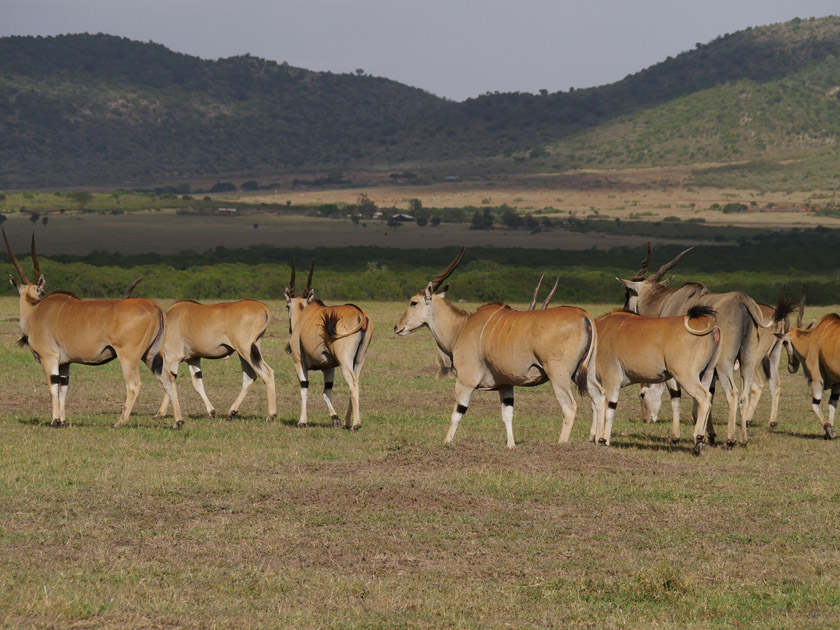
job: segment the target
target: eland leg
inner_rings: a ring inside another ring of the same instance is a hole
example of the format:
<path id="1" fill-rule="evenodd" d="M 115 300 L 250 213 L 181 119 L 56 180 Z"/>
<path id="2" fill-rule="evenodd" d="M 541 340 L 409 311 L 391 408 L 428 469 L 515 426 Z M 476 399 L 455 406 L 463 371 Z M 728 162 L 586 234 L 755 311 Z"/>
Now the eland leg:
<path id="1" fill-rule="evenodd" d="M 334 408 L 333 401 L 334 376 L 335 372 L 334 368 L 327 368 L 323 370 L 324 380 L 324 391 L 323 396 L 329 412 L 332 426 L 337 428 L 341 426 L 341 419 Z"/>
<path id="2" fill-rule="evenodd" d="M 232 419 L 238 414 L 238 410 L 252 384 L 255 382 L 256 374 L 254 370 L 247 360 L 241 355 L 239 356 L 242 372 L 242 385 L 239 393 L 231 406 L 227 415 L 228 419 Z"/>
<path id="3" fill-rule="evenodd" d="M 812 390 L 812 409 L 825 432 L 826 439 L 834 439 L 836 435 L 833 422 L 838 398 L 840 398 L 840 386 L 836 385 L 831 388 L 832 391 L 829 403 L 829 418 L 826 419 L 820 408 L 824 385 L 821 379 L 815 379 L 810 382 Z"/>
<path id="4" fill-rule="evenodd" d="M 115 428 L 123 426 L 127 423 L 142 384 L 139 373 L 139 362 L 135 362 L 124 358 L 121 355 L 119 358 L 126 386 L 126 398 L 123 409 L 117 421 L 113 426 Z"/>
<path id="5" fill-rule="evenodd" d="M 831 394 L 828 406 L 828 425 L 824 427 L 826 439 L 835 439 L 836 435 L 834 419 L 838 403 L 838 399 L 840 399 L 840 384 L 834 384 L 831 389 Z"/>
<path id="6" fill-rule="evenodd" d="M 697 415 L 693 434 L 694 442 L 694 454 L 699 455 L 703 447 L 703 440 L 706 433 L 706 426 L 712 399 L 711 394 L 706 385 L 700 381 L 694 382 L 688 381 L 683 383 L 683 389 L 694 399 L 697 404 Z"/>
<path id="7" fill-rule="evenodd" d="M 681 388 L 675 379 L 669 379 L 666 383 L 669 392 L 672 415 L 672 423 L 671 434 L 669 438 L 669 443 L 674 444 L 678 443 L 680 439 L 680 416 L 681 394 Z M 698 409 L 698 414 L 701 412 Z"/>
<path id="8" fill-rule="evenodd" d="M 468 409 L 470 401 L 474 388 L 463 384 L 459 381 L 456 382 L 455 395 L 456 402 L 451 417 L 450 426 L 445 439 L 445 444 L 451 443 L 454 437 L 461 420 Z"/>
<path id="9" fill-rule="evenodd" d="M 768 427 L 775 427 L 778 423 L 778 417 L 781 389 L 781 385 L 779 375 L 779 366 L 783 344 L 778 341 L 766 360 L 769 365 L 769 374 L 768 383 L 771 395 L 771 406 L 770 417 L 768 423 Z"/>
<path id="10" fill-rule="evenodd" d="M 350 391 L 350 407 L 345 417 L 344 428 L 347 429 L 357 430 L 361 428 L 360 404 L 359 397 L 359 384 L 354 370 L 350 367 L 342 363 L 340 367 L 344 378 Z M 352 425 L 350 424 L 351 414 L 352 410 Z"/>
<path id="11" fill-rule="evenodd" d="M 66 398 L 69 385 L 69 378 L 70 364 L 59 365 L 59 388 L 59 412 L 60 424 L 63 425 L 66 423 Z"/>
<path id="12" fill-rule="evenodd" d="M 551 383 L 555 397 L 560 405 L 563 416 L 563 423 L 558 443 L 568 443 L 575 419 L 577 408 L 577 404 L 571 392 L 571 375 L 562 371 L 556 370 L 552 370 L 550 366 L 543 366 L 544 369 Z"/>
<path id="13" fill-rule="evenodd" d="M 620 387 L 611 386 L 605 387 L 605 394 L 599 406 L 603 415 L 603 427 L 598 438 L 598 443 L 609 446 L 611 442 L 611 435 L 615 414 L 617 407 Z"/>
<path id="14" fill-rule="evenodd" d="M 51 422 L 50 426 L 55 428 L 63 426 L 64 422 L 61 412 L 60 395 L 61 384 L 60 367 L 55 360 L 47 360 L 42 357 L 42 368 L 44 371 L 51 397 Z"/>
<path id="15" fill-rule="evenodd" d="M 294 367 L 300 386 L 300 397 L 301 403 L 299 420 L 297 426 L 302 428 L 307 426 L 307 413 L 308 393 L 309 385 L 307 369 L 301 364 L 296 362 Z"/>
<path id="16" fill-rule="evenodd" d="M 206 411 L 210 418 L 215 418 L 215 409 L 206 394 L 203 381 L 203 375 L 201 367 L 201 358 L 196 358 L 187 361 L 192 385 L 194 389 L 199 395 L 205 406 Z"/>
<path id="17" fill-rule="evenodd" d="M 514 404 L 514 387 L 509 385 L 498 388 L 499 396 L 502 407 L 502 419 L 505 426 L 507 443 L 507 448 L 513 448 L 515 444 L 512 427 Z"/>

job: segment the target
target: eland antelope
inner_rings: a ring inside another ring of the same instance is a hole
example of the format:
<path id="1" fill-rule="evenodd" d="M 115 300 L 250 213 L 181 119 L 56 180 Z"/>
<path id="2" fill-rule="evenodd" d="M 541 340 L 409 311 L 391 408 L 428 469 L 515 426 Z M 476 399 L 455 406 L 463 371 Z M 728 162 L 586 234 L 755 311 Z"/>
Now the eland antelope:
<path id="1" fill-rule="evenodd" d="M 228 411 L 228 418 L 233 418 L 258 375 L 265 384 L 268 401 L 267 421 L 277 416 L 274 372 L 265 360 L 261 351 L 261 342 L 271 318 L 270 310 L 261 302 L 250 300 L 242 300 L 236 302 L 213 304 L 202 304 L 192 301 L 177 302 L 166 311 L 166 332 L 163 343 L 164 368 L 176 378 L 180 362 L 187 362 L 193 387 L 201 398 L 210 417 L 215 417 L 215 410 L 205 392 L 200 360 L 226 358 L 235 353 L 240 361 L 242 372 L 242 383 L 241 390 Z M 166 415 L 170 399 L 165 393 L 157 416 L 161 417 Z"/>
<path id="2" fill-rule="evenodd" d="M 748 400 L 757 363 L 761 361 L 758 346 L 758 329 L 763 328 L 769 329 L 781 322 L 766 321 L 756 302 L 743 292 L 713 293 L 702 283 L 690 282 L 677 289 L 670 289 L 662 280 L 665 273 L 693 248 L 686 249 L 652 275 L 646 275 L 650 252 L 649 246 L 648 255 L 639 274 L 633 279 L 620 281 L 625 287 L 625 310 L 649 317 L 684 316 L 693 305 L 710 306 L 716 313 L 715 321 L 721 332 L 721 346 L 715 371 L 715 375 L 725 392 L 728 409 L 727 435 L 726 446 L 730 449 L 736 442 L 736 422 L 739 403 L 741 408 L 741 420 L 739 440 L 742 445 L 747 445 L 747 433 L 746 428 L 749 418 Z M 735 359 L 741 362 L 742 388 L 740 396 L 734 374 Z"/>
<path id="3" fill-rule="evenodd" d="M 801 365 L 812 391 L 812 408 L 825 433 L 825 439 L 836 439 L 834 420 L 840 394 L 840 315 L 835 313 L 824 315 L 816 325 L 812 323 L 807 327 L 802 327 L 805 297 L 803 293 L 796 324 L 788 333 L 779 336 L 788 346 L 789 363 L 788 372 L 795 373 Z M 823 393 L 828 388 L 831 392 L 828 405 L 828 419 L 823 414 L 820 407 Z"/>
<path id="4" fill-rule="evenodd" d="M 350 391 L 350 401 L 344 421 L 344 429 L 361 429 L 361 421 L 359 397 L 359 378 L 373 333 L 373 322 L 361 308 L 351 304 L 327 306 L 314 298 L 314 292 L 311 288 L 314 260 L 310 269 L 306 286 L 300 296 L 295 296 L 295 267 L 293 259 L 289 286 L 285 290 L 290 326 L 290 341 L 286 350 L 292 354 L 296 374 L 300 383 L 301 411 L 298 426 L 307 427 L 308 370 L 321 370 L 324 375 L 324 397 L 334 427 L 340 426 L 341 420 L 335 410 L 332 399 L 335 368 L 339 367 Z"/>
<path id="5" fill-rule="evenodd" d="M 572 380 L 596 402 L 603 393 L 595 377 L 595 360 L 597 337 L 593 319 L 582 309 L 562 306 L 538 311 L 516 311 L 503 304 L 496 303 L 484 305 L 472 314 L 456 307 L 444 298 L 449 285 L 437 293 L 442 284 L 460 263 L 465 251 L 463 247 L 449 266 L 413 297 L 394 328 L 396 335 L 406 335 L 424 326 L 429 328 L 441 352 L 451 358 L 456 375 L 455 404 L 445 442 L 450 443 L 476 389 L 499 391 L 508 448 L 515 446 L 512 428 L 514 396 L 514 386 L 535 386 L 549 381 L 562 410 L 563 424 L 559 439 L 561 443 L 568 442 L 578 406 L 571 392 Z M 594 440 L 597 420 L 594 416 L 589 439 Z"/>
<path id="6" fill-rule="evenodd" d="M 595 415 L 605 423 L 598 430 L 598 443 L 609 444 L 614 416 L 620 388 L 635 383 L 662 383 L 673 379 L 698 402 L 698 412 L 694 432 L 694 452 L 698 455 L 703 446 L 706 419 L 712 398 L 709 388 L 720 349 L 721 333 L 715 322 L 713 308 L 696 304 L 683 316 L 655 318 L 643 317 L 632 313 L 617 311 L 598 318 L 595 323 L 598 334 L 597 363 L 597 376 L 604 390 L 605 409 Z M 679 413 L 674 413 L 670 443 L 678 441 L 680 436 Z"/>
<path id="7" fill-rule="evenodd" d="M 36 283 L 30 283 L 17 259 L 3 229 L 3 235 L 11 261 L 19 276 L 20 282 L 10 275 L 11 283 L 19 295 L 20 325 L 23 336 L 19 344 L 29 347 L 45 373 L 52 400 L 52 426 L 58 427 L 66 424 L 65 403 L 69 380 L 69 364 L 101 365 L 115 359 L 119 360 L 126 385 L 126 400 L 115 427 L 126 425 L 141 386 L 139 364 L 142 360 L 153 372 L 173 401 L 175 428 L 179 428 L 183 422 L 173 377 L 164 370 L 161 349 L 165 332 L 164 310 L 154 301 L 144 298 L 81 300 L 67 293 L 57 292 L 47 295 L 44 290 L 46 279 L 40 274 L 33 233 L 31 251 Z"/>

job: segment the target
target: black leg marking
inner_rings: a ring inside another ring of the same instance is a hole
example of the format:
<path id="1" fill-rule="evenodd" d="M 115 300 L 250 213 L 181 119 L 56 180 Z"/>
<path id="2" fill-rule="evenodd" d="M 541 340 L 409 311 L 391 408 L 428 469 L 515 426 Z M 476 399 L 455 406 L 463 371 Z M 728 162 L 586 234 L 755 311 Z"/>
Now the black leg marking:
<path id="1" fill-rule="evenodd" d="M 56 374 L 52 374 L 49 378 L 51 384 L 60 384 L 61 380 L 61 379 L 60 375 Z"/>
<path id="2" fill-rule="evenodd" d="M 332 382 L 325 382 L 324 385 L 324 391 L 332 390 L 334 385 L 334 383 Z"/>
<path id="3" fill-rule="evenodd" d="M 514 398 L 512 397 L 507 397 L 502 400 L 502 404 L 505 406 L 514 406 Z"/>
<path id="4" fill-rule="evenodd" d="M 812 404 L 818 406 L 820 406 L 821 402 L 821 399 L 815 398 L 812 399 Z"/>
<path id="5" fill-rule="evenodd" d="M 675 390 L 669 389 L 669 394 L 671 398 L 681 398 L 681 390 Z"/>
<path id="6" fill-rule="evenodd" d="M 456 408 L 457 412 L 462 415 L 466 413 L 468 409 L 468 407 L 460 404 L 458 404 Z"/>
<path id="7" fill-rule="evenodd" d="M 835 406 L 840 398 L 840 393 L 836 394 L 833 394 L 830 396 L 829 403 Z"/>
<path id="8" fill-rule="evenodd" d="M 202 371 L 200 370 L 194 373 L 194 378 L 197 379 L 201 379 L 203 378 Z"/>
<path id="9" fill-rule="evenodd" d="M 616 401 L 611 401 L 609 402 L 608 403 L 608 408 L 614 410 L 617 408 L 618 402 Z"/>
<path id="10" fill-rule="evenodd" d="M 300 386 L 303 390 L 303 388 L 308 388 L 309 386 L 309 381 L 307 380 L 303 381 L 300 381 Z"/>
<path id="11" fill-rule="evenodd" d="M 69 384 L 69 375 L 65 376 L 61 375 L 59 377 L 59 384 L 63 386 L 68 386 Z"/>
<path id="12" fill-rule="evenodd" d="M 713 396 L 715 393 L 715 386 L 713 385 L 709 387 L 709 391 Z"/>

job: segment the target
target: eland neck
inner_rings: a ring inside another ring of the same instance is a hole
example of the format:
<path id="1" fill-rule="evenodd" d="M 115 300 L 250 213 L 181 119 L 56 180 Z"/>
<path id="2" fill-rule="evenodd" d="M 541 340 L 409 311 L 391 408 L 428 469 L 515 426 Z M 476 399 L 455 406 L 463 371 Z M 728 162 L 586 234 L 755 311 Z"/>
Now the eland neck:
<path id="1" fill-rule="evenodd" d="M 470 314 L 462 309 L 451 304 L 448 300 L 435 295 L 432 300 L 427 324 L 439 348 L 445 353 L 451 356 L 453 346 L 463 326 Z"/>

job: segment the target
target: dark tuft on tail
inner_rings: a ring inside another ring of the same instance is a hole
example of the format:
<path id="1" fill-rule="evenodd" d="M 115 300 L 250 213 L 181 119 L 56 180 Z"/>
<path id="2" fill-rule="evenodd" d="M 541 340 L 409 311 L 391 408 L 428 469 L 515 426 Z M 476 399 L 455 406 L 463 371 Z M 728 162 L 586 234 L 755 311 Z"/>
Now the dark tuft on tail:
<path id="1" fill-rule="evenodd" d="M 290 355 L 292 351 L 290 343 L 287 343 L 284 348 L 286 353 Z"/>
<path id="2" fill-rule="evenodd" d="M 713 319 L 716 317 L 716 311 L 712 307 L 704 305 L 695 305 L 689 309 L 687 314 L 690 320 L 691 319 L 702 317 L 709 317 Z"/>
<path id="3" fill-rule="evenodd" d="M 340 317 L 334 310 L 330 309 L 324 313 L 322 320 L 323 328 L 326 339 L 333 339 L 337 337 L 338 333 L 337 328 Z"/>
<path id="4" fill-rule="evenodd" d="M 262 362 L 262 358 L 260 350 L 256 344 L 252 344 L 250 353 L 252 362 L 254 365 L 258 365 Z"/>
<path id="5" fill-rule="evenodd" d="M 22 347 L 27 347 L 29 344 L 27 335 L 23 335 L 18 341 L 17 343 L 19 347 L 24 348 Z"/>
<path id="6" fill-rule="evenodd" d="M 775 322 L 780 322 L 785 320 L 797 308 L 798 304 L 794 298 L 789 298 L 782 294 L 779 298 L 775 308 L 773 318 Z"/>
<path id="7" fill-rule="evenodd" d="M 588 397 L 588 366 L 586 362 L 588 356 L 589 356 L 591 347 L 594 342 L 594 336 L 593 327 L 591 322 L 587 317 L 586 324 L 586 331 L 588 334 L 588 342 L 579 363 L 578 368 L 573 377 L 575 383 L 582 398 Z"/>
<path id="8" fill-rule="evenodd" d="M 151 368 L 154 375 L 159 376 L 163 373 L 163 357 L 161 353 L 157 353 L 153 359 Z"/>

